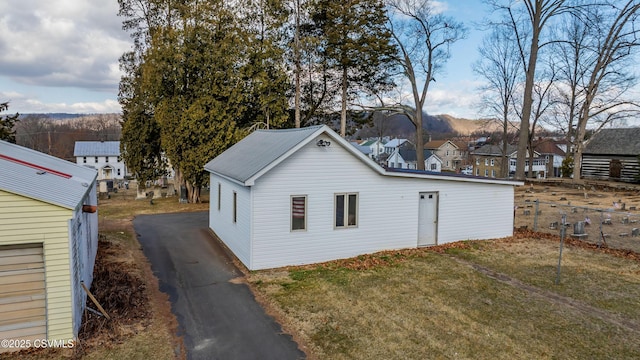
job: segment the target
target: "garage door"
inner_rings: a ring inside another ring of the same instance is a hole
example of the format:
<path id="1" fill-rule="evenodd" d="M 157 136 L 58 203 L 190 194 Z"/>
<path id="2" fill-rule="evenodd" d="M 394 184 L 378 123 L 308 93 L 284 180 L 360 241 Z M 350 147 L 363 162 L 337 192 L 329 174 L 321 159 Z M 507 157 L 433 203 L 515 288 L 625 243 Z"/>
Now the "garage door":
<path id="1" fill-rule="evenodd" d="M 32 245 L 8 246 L 0 246 L 0 339 L 31 339 L 46 338 L 45 275 L 44 271 L 43 250 L 41 243 Z"/>

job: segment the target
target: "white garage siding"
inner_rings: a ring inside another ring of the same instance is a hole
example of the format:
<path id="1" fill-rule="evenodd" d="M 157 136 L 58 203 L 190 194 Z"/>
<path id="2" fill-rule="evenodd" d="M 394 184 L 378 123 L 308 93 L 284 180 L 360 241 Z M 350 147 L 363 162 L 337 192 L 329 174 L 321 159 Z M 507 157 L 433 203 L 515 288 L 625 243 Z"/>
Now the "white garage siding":
<path id="1" fill-rule="evenodd" d="M 258 179 L 253 188 L 253 242 L 251 269 L 261 269 L 296 264 L 304 264 L 354 256 L 384 250 L 417 247 L 419 192 L 439 192 L 438 244 L 469 239 L 486 239 L 511 235 L 513 222 L 513 187 L 508 185 L 482 184 L 471 184 L 462 182 L 415 178 L 402 178 L 380 175 L 340 146 L 318 147 L 315 139 Z M 334 229 L 334 193 L 358 193 L 359 209 L 357 228 Z M 307 231 L 290 232 L 290 199 L 291 195 L 307 195 Z"/>
<path id="2" fill-rule="evenodd" d="M 210 177 L 210 199 L 209 226 L 215 233 L 238 258 L 242 262 L 249 267 L 251 260 L 250 246 L 251 222 L 250 212 L 251 204 L 251 193 L 250 188 L 242 186 L 219 176 L 212 174 Z M 236 195 L 237 207 L 236 222 L 233 221 L 233 197 L 234 191 Z M 220 208 L 218 211 L 218 188 L 221 191 Z"/>

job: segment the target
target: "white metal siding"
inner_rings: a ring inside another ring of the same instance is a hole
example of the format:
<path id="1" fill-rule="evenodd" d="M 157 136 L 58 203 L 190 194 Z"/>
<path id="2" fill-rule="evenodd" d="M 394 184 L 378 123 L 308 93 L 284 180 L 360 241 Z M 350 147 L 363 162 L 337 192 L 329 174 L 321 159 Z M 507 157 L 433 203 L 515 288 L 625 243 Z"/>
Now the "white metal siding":
<path id="1" fill-rule="evenodd" d="M 251 223 L 251 202 L 250 198 L 251 194 L 251 189 L 237 184 L 215 175 L 211 173 L 210 180 L 210 187 L 212 190 L 210 196 L 210 202 L 212 205 L 209 212 L 209 226 L 234 254 L 249 268 L 251 261 L 250 245 Z M 237 194 L 237 221 L 233 223 L 233 194 L 234 190 Z M 221 207 L 219 211 L 217 205 L 218 187 L 218 183 L 221 184 Z"/>
<path id="2" fill-rule="evenodd" d="M 233 252 L 251 269 L 258 269 L 318 262 L 347 257 L 389 249 L 417 247 L 418 200 L 420 192 L 436 191 L 440 193 L 438 244 L 469 239 L 486 239 L 512 235 L 513 215 L 513 187 L 508 185 L 477 184 L 449 181 L 383 176 L 375 172 L 340 146 L 318 147 L 314 139 L 309 144 L 259 179 L 253 189 L 253 255 L 251 265 L 241 258 L 246 254 Z M 359 197 L 358 228 L 334 229 L 334 193 L 357 192 Z M 290 232 L 290 195 L 308 195 L 307 232 Z M 227 234 L 217 234 L 225 240 Z M 219 180 L 212 178 L 212 184 Z"/>

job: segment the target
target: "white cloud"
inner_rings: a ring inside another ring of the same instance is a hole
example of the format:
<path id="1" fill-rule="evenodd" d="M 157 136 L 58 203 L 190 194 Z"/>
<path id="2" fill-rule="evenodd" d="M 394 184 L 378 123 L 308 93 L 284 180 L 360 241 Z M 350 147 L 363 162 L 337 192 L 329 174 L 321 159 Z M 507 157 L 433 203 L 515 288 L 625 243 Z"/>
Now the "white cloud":
<path id="1" fill-rule="evenodd" d="M 9 0 L 0 5 L 0 74 L 9 77 L 17 83 L 32 85 L 59 87 L 78 87 L 103 91 L 115 91 L 119 80 L 118 57 L 130 48 L 129 36 L 121 30 L 121 19 L 117 17 L 118 5 L 116 1 L 58 0 L 42 1 L 38 0 Z"/>
<path id="2" fill-rule="evenodd" d="M 106 99 L 102 101 L 82 102 L 67 103 L 63 102 L 54 103 L 44 102 L 32 96 L 27 95 L 15 92 L 4 92 L 0 91 L 0 98 L 2 102 L 9 101 L 9 109 L 8 113 L 13 113 L 18 112 L 23 114 L 26 113 L 79 113 L 83 114 L 96 113 L 121 113 L 121 106 L 115 99 Z"/>

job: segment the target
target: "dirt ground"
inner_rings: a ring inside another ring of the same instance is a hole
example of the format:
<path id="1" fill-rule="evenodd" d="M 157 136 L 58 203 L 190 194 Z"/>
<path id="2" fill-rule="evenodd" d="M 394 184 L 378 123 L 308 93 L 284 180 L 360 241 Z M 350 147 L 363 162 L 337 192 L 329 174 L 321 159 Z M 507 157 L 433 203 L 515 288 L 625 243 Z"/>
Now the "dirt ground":
<path id="1" fill-rule="evenodd" d="M 583 241 L 603 245 L 614 248 L 632 250 L 640 253 L 640 238 L 638 234 L 640 226 L 640 188 L 632 185 L 626 185 L 622 188 L 617 188 L 615 183 L 611 184 L 601 183 L 593 185 L 557 185 L 541 183 L 528 183 L 524 186 L 516 188 L 515 196 L 516 216 L 514 226 L 518 229 L 527 229 L 559 235 L 564 214 L 565 218 L 566 237 L 571 237 L 574 233 L 574 224 L 583 221 L 586 235 L 574 237 Z"/>

